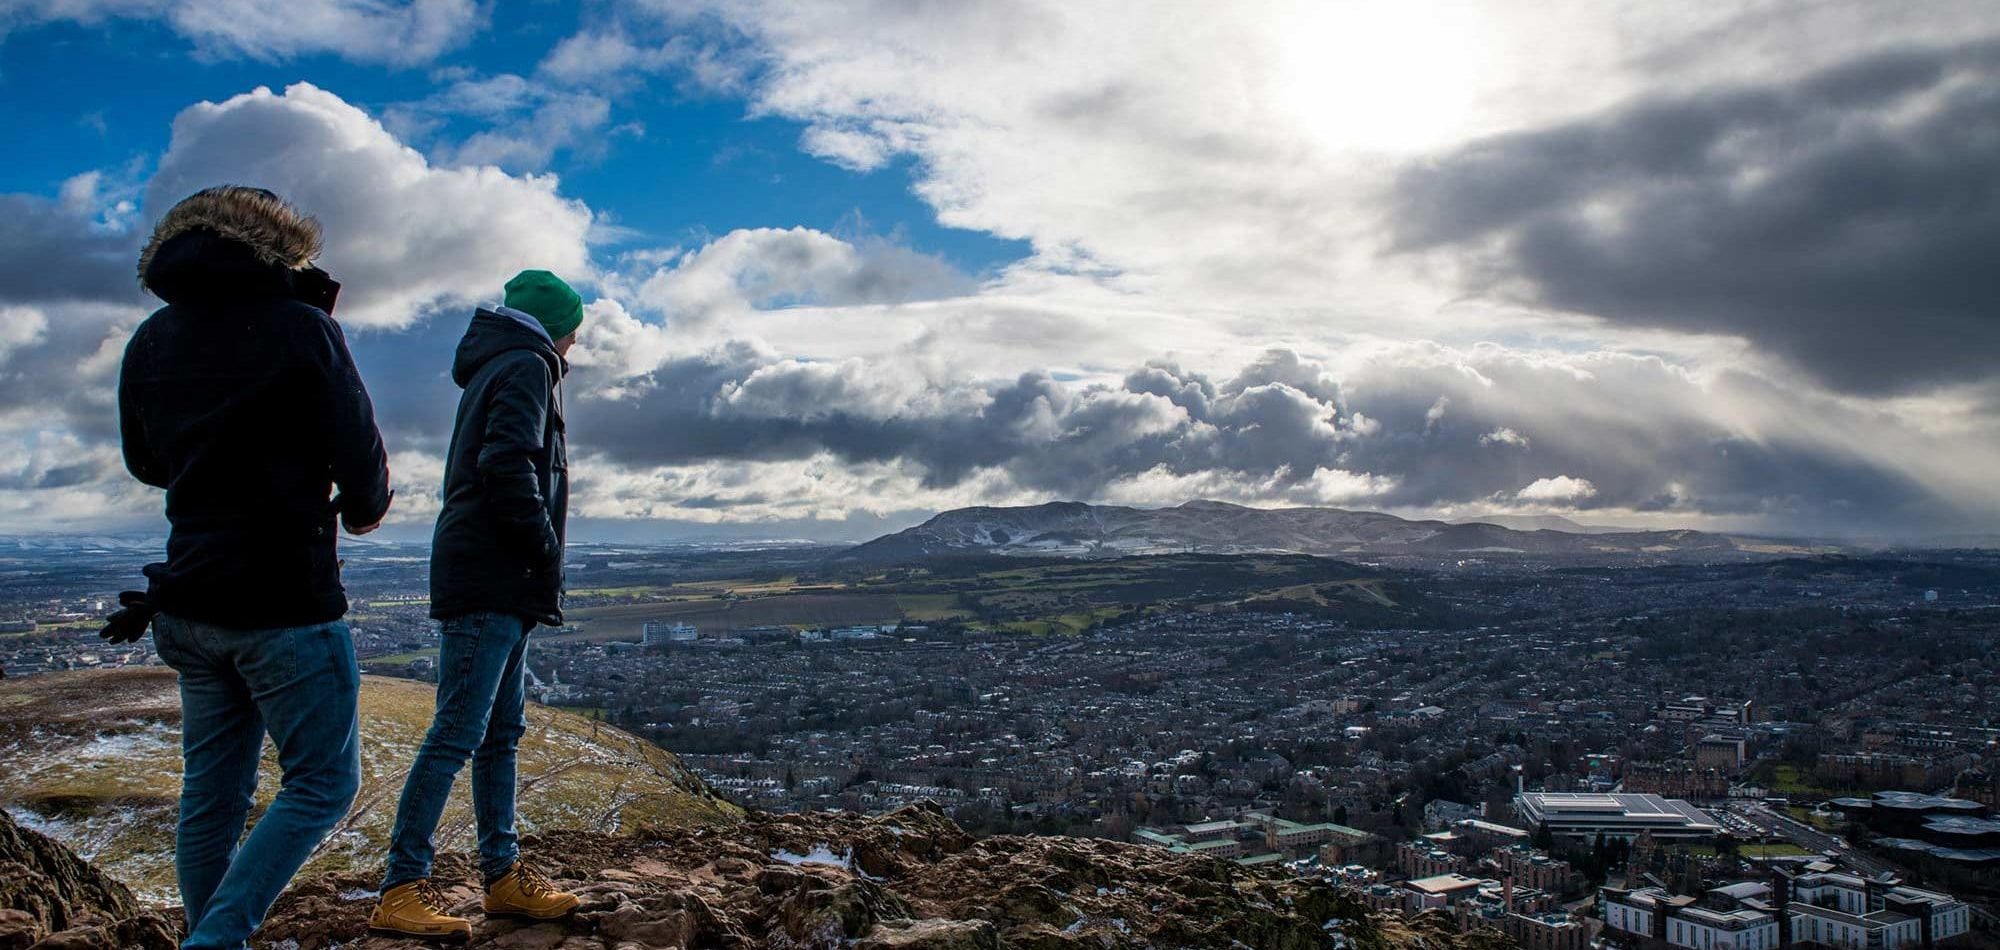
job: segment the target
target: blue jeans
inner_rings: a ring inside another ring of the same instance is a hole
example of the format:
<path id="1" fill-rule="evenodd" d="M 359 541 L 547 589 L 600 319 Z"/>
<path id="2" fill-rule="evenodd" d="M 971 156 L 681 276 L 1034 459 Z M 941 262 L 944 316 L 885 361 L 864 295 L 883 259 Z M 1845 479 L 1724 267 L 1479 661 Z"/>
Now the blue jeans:
<path id="1" fill-rule="evenodd" d="M 383 890 L 431 875 L 434 855 L 433 836 L 456 776 L 469 757 L 472 762 L 472 790 L 481 870 L 489 882 L 508 871 L 519 857 L 515 820 L 516 767 L 518 743 L 525 731 L 524 662 L 532 621 L 508 613 L 477 612 L 441 620 L 442 644 L 437 668 L 439 677 L 434 719 L 405 781 L 392 834 Z"/>
<path id="2" fill-rule="evenodd" d="M 303 627 L 251 630 L 230 629 L 161 614 L 153 622 L 155 646 L 162 659 L 180 674 L 184 772 L 176 841 L 176 865 L 189 931 L 183 950 L 238 950 L 257 927 L 278 894 L 347 812 L 362 778 L 357 711 L 359 676 L 349 630 L 342 621 Z M 280 790 L 247 837 L 242 834 L 253 803 L 265 734 L 274 741 L 282 774 Z"/>

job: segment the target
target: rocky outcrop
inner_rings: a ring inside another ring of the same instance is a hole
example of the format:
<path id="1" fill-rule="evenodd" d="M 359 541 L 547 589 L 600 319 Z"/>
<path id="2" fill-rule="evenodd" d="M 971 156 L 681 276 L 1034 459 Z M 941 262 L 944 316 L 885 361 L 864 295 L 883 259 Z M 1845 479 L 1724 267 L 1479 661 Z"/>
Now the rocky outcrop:
<path id="1" fill-rule="evenodd" d="M 1219 861 L 1092 839 L 1006 836 L 976 840 L 927 804 L 872 818 L 842 813 L 754 815 L 735 825 L 646 830 L 627 836 L 562 831 L 526 840 L 532 859 L 585 900 L 572 920 L 535 925 L 481 917 L 476 876 L 465 854 L 446 854 L 436 872 L 461 912 L 476 920 L 471 947 L 499 950 L 1104 950 L 1108 948 L 1248 948 L 1252 950 L 1512 950 L 1511 942 L 1496 931 L 1461 933 L 1440 913 L 1408 918 L 1378 915 L 1324 883 Z M 0 950 L 171 950 L 178 917 L 139 908 L 130 892 L 51 840 L 13 824 L 0 813 L 0 907 Z M 287 950 L 414 950 L 426 944 L 369 935 L 365 921 L 375 899 L 373 871 L 307 874 L 283 895 L 252 945 Z"/>
<path id="2" fill-rule="evenodd" d="M 1077 838 L 1009 836 L 975 840 L 933 807 L 911 807 L 873 819 L 848 814 L 756 815 L 731 828 L 649 831 L 627 837 L 557 833 L 532 841 L 531 853 L 555 878 L 584 896 L 584 905 L 571 922 L 535 925 L 480 919 L 475 880 L 463 858 L 451 858 L 438 873 L 457 882 L 450 895 L 476 924 L 472 947 L 518 950 L 642 950 L 646 948 L 855 948 L 859 950 L 1066 950 L 1133 947 L 1243 948 L 1286 950 L 1313 948 L 1479 950 L 1512 946 L 1497 932 L 1459 934 L 1447 918 L 1381 918 L 1324 883 L 1131 845 Z M 367 935 L 365 920 L 374 896 L 368 875 L 334 873 L 295 886 L 268 918 L 260 945 L 306 949 L 411 950 L 420 944 Z"/>
<path id="3" fill-rule="evenodd" d="M 109 877 L 59 843 L 31 829 L 21 827 L 6 811 L 0 811 L 0 950 L 84 950 L 122 948 L 137 950 L 172 950 L 176 945 L 177 922 L 165 914 L 145 911 L 125 885 Z"/>

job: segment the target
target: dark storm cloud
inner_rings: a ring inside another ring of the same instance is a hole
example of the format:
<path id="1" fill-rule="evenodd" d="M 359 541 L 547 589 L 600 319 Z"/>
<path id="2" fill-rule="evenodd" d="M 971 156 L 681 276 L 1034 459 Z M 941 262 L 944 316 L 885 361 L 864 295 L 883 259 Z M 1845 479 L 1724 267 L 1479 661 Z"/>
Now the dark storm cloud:
<path id="1" fill-rule="evenodd" d="M 1539 479 L 1567 476 L 1589 480 L 1596 494 L 1570 502 L 1578 507 L 1769 516 L 1773 523 L 1892 524 L 1936 505 L 1934 492 L 1904 474 L 1844 448 L 1785 432 L 1753 439 L 1698 411 L 1704 400 L 1760 401 L 1804 413 L 1797 396 L 1750 377 L 1732 375 L 1700 389 L 1661 361 L 1616 356 L 1575 366 L 1553 366 L 1497 355 L 1477 363 L 1477 376 L 1456 365 L 1394 364 L 1368 367 L 1350 382 L 1349 407 L 1380 424 L 1375 434 L 1352 442 L 1341 461 L 1352 469 L 1396 474 L 1398 483 L 1373 503 L 1391 507 L 1512 501 L 1521 488 Z M 1502 427 L 1512 430 L 1525 444 L 1488 438 Z M 1434 420 L 1432 410 L 1442 396 L 1448 407 Z M 1634 426 L 1630 419 L 1644 412 L 1646 423 Z"/>
<path id="2" fill-rule="evenodd" d="M 345 331 L 349 346 L 375 405 L 377 422 L 393 450 L 411 449 L 442 455 L 449 439 L 460 391 L 449 375 L 457 343 L 465 332 L 474 309 L 469 307 L 428 310 L 413 327 L 399 331 L 348 327 Z"/>
<path id="3" fill-rule="evenodd" d="M 22 194 L 0 194 L 0 303 L 41 303 L 75 300 L 139 303 L 143 299 L 136 280 L 137 236 L 99 227 L 88 218 L 46 198 Z"/>
<path id="4" fill-rule="evenodd" d="M 1126 387 L 1080 386 L 1032 372 L 1003 383 L 928 388 L 912 403 L 896 379 L 857 361 L 837 365 L 776 361 L 740 346 L 664 365 L 648 377 L 649 388 L 635 399 L 578 401 L 572 408 L 574 438 L 632 465 L 678 464 L 724 458 L 764 460 L 805 457 L 825 450 L 851 462 L 909 461 L 921 467 L 928 486 L 954 485 L 982 469 L 1004 468 L 1022 485 L 1066 495 L 1093 495 L 1111 479 L 1164 466 L 1177 473 L 1221 469 L 1264 472 L 1290 465 L 1309 473 L 1333 457 L 1336 408 L 1296 389 L 1253 376 L 1218 388 L 1206 379 L 1161 366 L 1140 370 Z"/>
<path id="5" fill-rule="evenodd" d="M 1596 119 L 1486 140 L 1406 171 L 1396 186 L 1395 208 L 1400 246 L 1405 250 L 1456 246 L 1474 251 L 1484 288 L 1619 322 L 1745 336 L 1845 391 L 1880 393 L 1988 377 L 2000 352 L 2000 97 L 2000 47 L 1907 50 L 1829 69 L 1790 84 L 1642 100 Z"/>
<path id="6" fill-rule="evenodd" d="M 785 362 L 742 345 L 661 366 L 641 396 L 619 400 L 579 399 L 571 404 L 571 446 L 630 467 L 806 458 L 825 451 L 848 463 L 897 462 L 915 466 L 928 487 L 948 487 L 995 470 L 1023 489 L 1063 498 L 1102 499 L 1130 480 L 1171 476 L 1265 502 L 1326 503 L 1320 475 L 1333 474 L 1334 502 L 1370 507 L 1532 503 L 1521 490 L 1540 479 L 1588 480 L 1595 493 L 1572 500 L 1577 507 L 1756 515 L 1781 523 L 1890 523 L 1937 505 L 1931 492 L 1905 475 L 1842 449 L 1800 438 L 1750 438 L 1726 429 L 1693 407 L 1717 397 L 1658 360 L 1613 356 L 1578 367 L 1490 353 L 1475 365 L 1408 359 L 1383 361 L 1336 385 L 1326 371 L 1288 351 L 1271 351 L 1229 378 L 1215 378 L 1162 362 L 1132 371 L 1118 385 L 1080 385 L 1036 373 L 986 385 L 900 387 L 881 366 Z M 1746 377 L 1728 379 L 1719 391 L 1781 403 L 1794 397 Z M 1653 413 L 1648 426 L 1631 425 L 1633 410 Z M 1488 437 L 1503 426 L 1517 433 L 1511 441 Z M 1449 407 L 1434 419 L 1440 396 Z"/>
<path id="7" fill-rule="evenodd" d="M 0 416 L 13 415 L 12 421 L 31 420 L 41 427 L 63 426 L 88 441 L 117 439 L 115 386 L 118 363 L 131 330 L 147 312 L 143 308 L 91 303 L 59 303 L 0 309 L 0 319 L 19 319 L 25 308 L 43 316 L 44 327 L 34 341 L 9 350 L 0 364 Z"/>

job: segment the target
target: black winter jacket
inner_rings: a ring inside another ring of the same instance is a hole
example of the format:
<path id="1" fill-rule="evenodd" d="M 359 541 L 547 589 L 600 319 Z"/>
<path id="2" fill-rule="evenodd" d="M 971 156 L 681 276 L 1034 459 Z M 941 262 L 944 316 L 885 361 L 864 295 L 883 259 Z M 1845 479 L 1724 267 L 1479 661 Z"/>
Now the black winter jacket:
<path id="1" fill-rule="evenodd" d="M 385 454 L 370 402 L 338 324 L 322 311 L 293 299 L 291 268 L 270 262 L 268 250 L 226 237 L 196 220 L 148 248 L 143 274 L 145 285 L 168 303 L 139 325 L 126 349 L 118 387 L 122 446 L 127 468 L 144 483 L 166 490 L 165 509 L 171 528 L 165 563 L 148 564 L 149 598 L 159 609 L 179 617 L 242 629 L 308 625 L 340 619 L 348 609 L 335 552 L 337 515 L 353 526 L 373 525 L 385 515 L 390 496 Z"/>
<path id="2" fill-rule="evenodd" d="M 561 625 L 562 560 L 568 493 L 564 424 L 556 388 L 568 368 L 545 334 L 507 316 L 483 309 L 476 312 L 456 352 L 451 378 L 463 389 L 446 462 L 442 507 L 434 533 L 431 569 L 431 616 L 442 619 L 477 611 L 508 612 L 548 625 Z"/>

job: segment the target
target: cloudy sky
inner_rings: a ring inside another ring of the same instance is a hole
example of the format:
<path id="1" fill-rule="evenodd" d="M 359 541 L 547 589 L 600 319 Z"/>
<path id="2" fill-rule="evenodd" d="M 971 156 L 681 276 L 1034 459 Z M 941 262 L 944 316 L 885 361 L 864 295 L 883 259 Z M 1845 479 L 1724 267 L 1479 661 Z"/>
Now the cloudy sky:
<path id="1" fill-rule="evenodd" d="M 119 467 L 111 391 L 124 339 L 157 303 L 136 289 L 133 261 L 151 221 L 189 191 L 228 181 L 284 192 L 327 226 L 325 265 L 346 284 L 339 312 L 376 401 L 398 485 L 400 532 L 428 530 L 456 393 L 445 372 L 470 311 L 525 265 L 558 270 L 593 300 L 566 387 L 581 533 L 615 537 L 863 537 L 953 506 L 1074 499 L 1160 506 L 1197 498 L 1379 509 L 1415 516 L 1557 511 L 1588 522 L 1786 533 L 1912 535 L 2000 529 L 2000 7 L 1975 2 L 1101 3 L 689 0 L 298 0 L 15 0 L 0 10 L 0 120 L 14 135 L 0 173 L 0 532 L 154 529 L 160 501 Z"/>

